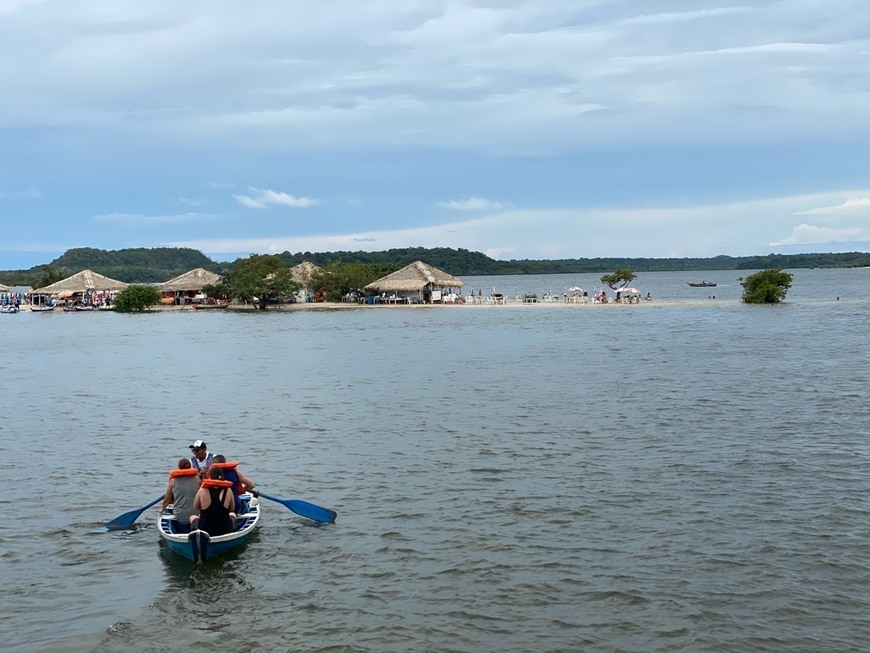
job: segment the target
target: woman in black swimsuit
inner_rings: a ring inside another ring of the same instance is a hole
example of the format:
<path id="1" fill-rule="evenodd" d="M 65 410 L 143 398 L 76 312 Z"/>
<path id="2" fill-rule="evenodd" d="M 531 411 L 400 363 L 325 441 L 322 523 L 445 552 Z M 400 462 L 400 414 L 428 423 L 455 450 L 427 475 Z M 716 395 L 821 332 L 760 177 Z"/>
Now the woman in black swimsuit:
<path id="1" fill-rule="evenodd" d="M 221 468 L 211 467 L 201 487 L 194 498 L 194 509 L 198 511 L 198 515 L 191 516 L 191 530 L 198 529 L 206 531 L 211 537 L 226 534 L 233 530 L 236 515 L 233 511 L 234 505 L 234 496 L 231 489 L 232 482 L 223 480 Z"/>

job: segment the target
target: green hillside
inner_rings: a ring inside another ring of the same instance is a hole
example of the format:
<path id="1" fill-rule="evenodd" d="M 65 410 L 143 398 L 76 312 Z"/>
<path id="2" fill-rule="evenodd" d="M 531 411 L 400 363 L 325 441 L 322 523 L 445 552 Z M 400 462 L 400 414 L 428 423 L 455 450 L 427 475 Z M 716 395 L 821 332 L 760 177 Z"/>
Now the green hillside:
<path id="1" fill-rule="evenodd" d="M 404 265 L 420 260 L 458 276 L 575 273 L 605 273 L 620 268 L 630 268 L 638 272 L 659 271 L 745 270 L 775 268 L 837 268 L 870 267 L 870 252 L 804 254 L 743 257 L 720 256 L 709 258 L 600 258 L 541 260 L 494 260 L 481 253 L 464 249 L 415 247 L 372 252 L 355 251 L 282 253 L 278 255 L 287 266 L 294 266 L 306 260 L 323 267 L 331 262 Z M 201 267 L 222 274 L 233 264 L 213 261 L 198 250 L 187 248 L 138 248 L 114 250 L 77 248 L 69 250 L 49 263 L 26 270 L 0 271 L 0 282 L 9 285 L 32 285 L 47 278 L 61 279 L 86 269 L 129 283 L 160 283 L 195 268 Z"/>

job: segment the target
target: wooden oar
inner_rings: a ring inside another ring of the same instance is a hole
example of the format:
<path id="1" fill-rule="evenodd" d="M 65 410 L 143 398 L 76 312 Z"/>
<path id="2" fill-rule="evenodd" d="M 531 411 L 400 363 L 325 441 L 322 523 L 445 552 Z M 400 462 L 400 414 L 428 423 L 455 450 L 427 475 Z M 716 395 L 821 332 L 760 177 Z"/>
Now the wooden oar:
<path id="1" fill-rule="evenodd" d="M 260 496 L 283 505 L 296 514 L 321 523 L 335 523 L 338 514 L 334 510 L 327 509 L 305 501 L 297 500 L 288 500 L 275 498 L 258 490 L 254 492 L 254 496 Z"/>
<path id="2" fill-rule="evenodd" d="M 119 516 L 105 524 L 106 530 L 119 530 L 129 528 L 139 517 L 144 511 L 162 501 L 164 497 L 161 496 L 141 508 L 127 512 Z"/>

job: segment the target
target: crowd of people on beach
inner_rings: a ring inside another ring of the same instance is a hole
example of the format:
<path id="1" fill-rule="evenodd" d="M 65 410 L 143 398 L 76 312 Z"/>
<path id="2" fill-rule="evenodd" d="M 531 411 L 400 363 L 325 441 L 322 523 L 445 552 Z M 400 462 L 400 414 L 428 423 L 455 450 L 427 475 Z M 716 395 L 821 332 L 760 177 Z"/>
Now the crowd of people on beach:
<path id="1" fill-rule="evenodd" d="M 588 291 L 571 288 L 571 294 L 567 291 L 563 292 L 561 297 L 550 289 L 539 298 L 537 293 L 532 292 L 521 294 L 516 288 L 512 303 L 520 304 L 527 303 L 557 303 L 561 302 L 568 303 L 599 304 L 618 303 L 631 304 L 643 301 L 652 301 L 651 293 L 647 292 L 645 296 L 633 289 L 629 292 L 616 291 L 613 298 L 609 297 L 605 290 L 593 291 L 591 295 Z M 478 288 L 476 294 L 472 288 L 466 303 L 475 304 L 504 304 L 508 302 L 504 294 L 498 293 L 494 288 L 488 296 L 483 294 L 482 289 Z"/>
<path id="2" fill-rule="evenodd" d="M 12 306 L 19 308 L 24 299 L 24 293 L 18 292 L 2 292 L 0 295 L 0 305 L 5 306 Z"/>
<path id="3" fill-rule="evenodd" d="M 200 439 L 188 446 L 192 455 L 188 458 L 180 458 L 176 469 L 171 470 L 160 512 L 165 512 L 171 503 L 173 507 L 173 528 L 175 533 L 185 533 L 195 530 L 203 530 L 211 536 L 223 535 L 234 530 L 237 515 L 242 513 L 243 506 L 240 495 L 249 491 L 257 496 L 254 482 L 240 471 L 236 462 L 228 462 L 223 455 L 214 455 L 208 451 L 207 444 Z"/>

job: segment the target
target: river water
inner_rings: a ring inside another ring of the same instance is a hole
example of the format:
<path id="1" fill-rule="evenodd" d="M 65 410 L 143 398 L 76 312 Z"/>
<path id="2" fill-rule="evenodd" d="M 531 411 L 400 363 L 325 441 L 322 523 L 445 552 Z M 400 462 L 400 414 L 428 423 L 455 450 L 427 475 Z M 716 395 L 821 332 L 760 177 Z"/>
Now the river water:
<path id="1" fill-rule="evenodd" d="M 141 315 L 36 313 L 0 316 L 3 341 L 0 446 L 5 519 L 0 524 L 0 638 L 6 651 L 166 651 L 190 646 L 235 651 L 456 651 L 870 651 L 870 413 L 867 353 L 870 336 L 870 270 L 798 270 L 786 303 L 775 306 L 742 306 L 737 272 L 703 273 L 717 288 L 688 289 L 697 274 L 643 273 L 634 285 L 655 299 L 637 306 L 572 305 L 388 307 L 253 314 L 184 311 Z M 195 438 L 232 459 L 270 495 L 311 501 L 339 511 L 337 524 L 319 527 L 266 500 L 260 532 L 242 551 L 198 568 L 160 547 L 154 507 L 129 531 L 107 533 L 100 524 L 161 495 L 168 472 Z M 596 287 L 595 276 L 468 278 L 469 287 L 506 293 Z"/>

